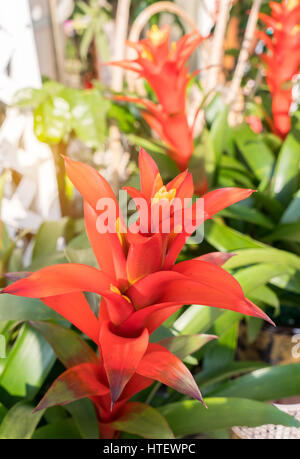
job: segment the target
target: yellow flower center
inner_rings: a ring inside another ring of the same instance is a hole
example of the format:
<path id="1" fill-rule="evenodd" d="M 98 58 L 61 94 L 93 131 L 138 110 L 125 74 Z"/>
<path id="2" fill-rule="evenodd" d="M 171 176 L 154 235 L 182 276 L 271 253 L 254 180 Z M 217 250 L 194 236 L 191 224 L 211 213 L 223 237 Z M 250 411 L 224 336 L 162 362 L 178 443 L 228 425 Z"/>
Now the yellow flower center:
<path id="1" fill-rule="evenodd" d="M 296 35 L 299 31 L 300 29 L 300 25 L 296 25 L 296 27 L 295 25 L 291 32 L 292 35 Z"/>
<path id="2" fill-rule="evenodd" d="M 126 230 L 124 226 L 121 222 L 120 217 L 118 217 L 116 221 L 116 232 L 122 247 L 125 253 L 128 247 L 128 245 L 126 235 Z M 120 230 L 123 229 L 123 231 Z"/>
<path id="3" fill-rule="evenodd" d="M 287 0 L 287 8 L 289 11 L 293 9 L 299 4 L 299 0 Z"/>
<path id="4" fill-rule="evenodd" d="M 141 55 L 142 58 L 145 59 L 152 61 L 153 61 L 153 57 L 150 51 L 148 50 L 144 47 L 142 52 Z"/>
<path id="5" fill-rule="evenodd" d="M 164 30 L 160 30 L 157 25 L 153 25 L 148 33 L 148 36 L 154 46 L 158 46 L 162 43 L 164 42 L 166 35 L 166 31 Z"/>
<path id="6" fill-rule="evenodd" d="M 121 296 L 125 299 L 130 303 L 131 303 L 131 301 L 127 296 L 122 294 L 120 290 L 115 286 L 112 283 L 110 286 L 110 290 L 115 293 Z"/>
<path id="7" fill-rule="evenodd" d="M 165 186 L 162 186 L 156 193 L 154 196 L 153 200 L 152 198 L 152 203 L 155 204 L 159 202 L 159 201 L 163 199 L 167 199 L 168 201 L 172 201 L 174 198 L 176 194 L 176 189 L 172 189 L 168 191 L 167 190 Z"/>
<path id="8" fill-rule="evenodd" d="M 121 293 L 119 289 L 115 286 L 112 284 L 110 286 L 110 290 L 115 293 L 121 295 Z"/>

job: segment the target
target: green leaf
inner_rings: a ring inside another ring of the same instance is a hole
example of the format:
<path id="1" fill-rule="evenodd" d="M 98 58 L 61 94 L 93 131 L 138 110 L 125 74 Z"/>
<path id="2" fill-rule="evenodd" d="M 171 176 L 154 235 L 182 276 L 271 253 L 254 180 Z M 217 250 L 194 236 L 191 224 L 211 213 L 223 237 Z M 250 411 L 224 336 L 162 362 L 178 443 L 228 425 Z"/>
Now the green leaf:
<path id="1" fill-rule="evenodd" d="M 262 302 L 273 307 L 278 311 L 279 311 L 280 303 L 278 296 L 274 293 L 272 289 L 271 289 L 265 285 L 264 285 L 255 289 L 251 294 L 251 299 L 255 302 L 257 301 Z"/>
<path id="2" fill-rule="evenodd" d="M 220 337 L 217 341 L 211 343 L 208 347 L 204 355 L 203 364 L 203 370 L 213 370 L 221 368 L 225 368 L 233 362 L 237 345 L 239 327 L 239 323 L 236 322 L 227 330 Z M 218 331 L 216 328 L 216 334 Z"/>
<path id="3" fill-rule="evenodd" d="M 169 350 L 172 353 L 182 360 L 186 357 L 195 352 L 212 340 L 218 338 L 214 335 L 210 335 L 201 334 L 197 335 L 181 335 L 165 338 L 157 343 Z"/>
<path id="4" fill-rule="evenodd" d="M 242 287 L 246 295 L 252 294 L 253 291 L 259 287 L 267 283 L 277 276 L 290 272 L 289 267 L 284 265 L 278 265 L 263 263 L 261 264 L 252 266 L 239 270 L 234 276 L 238 281 Z"/>
<path id="5" fill-rule="evenodd" d="M 290 201 L 293 195 L 297 190 L 299 182 L 300 147 L 299 149 L 300 141 L 300 132 L 294 129 L 287 137 L 281 148 L 278 159 L 277 161 L 272 183 L 272 190 L 277 200 L 279 200 L 282 204 L 287 205 Z"/>
<path id="6" fill-rule="evenodd" d="M 216 248 L 221 251 L 231 251 L 246 248 L 255 248 L 266 247 L 266 245 L 260 242 L 255 240 L 250 237 L 230 228 L 223 224 L 218 221 L 214 220 L 215 221 L 207 221 L 205 224 L 205 238 L 210 244 Z"/>
<path id="7" fill-rule="evenodd" d="M 128 411 L 114 422 L 111 424 L 115 429 L 138 435 L 145 438 L 164 439 L 170 439 L 174 438 L 173 434 L 167 422 L 160 412 L 152 407 L 139 402 L 135 402 L 128 405 Z"/>
<path id="8" fill-rule="evenodd" d="M 281 223 L 283 224 L 292 223 L 296 222 L 300 220 L 300 189 L 295 195 L 291 202 L 289 204 L 282 216 L 280 222 Z"/>
<path id="9" fill-rule="evenodd" d="M 200 137 L 199 141 L 195 140 L 195 145 L 194 149 L 193 154 L 190 159 L 188 167 L 193 176 L 195 187 L 201 185 L 202 180 L 207 177 L 210 185 L 213 184 L 216 166 L 216 155 L 212 141 L 208 130 L 204 129 Z"/>
<path id="10" fill-rule="evenodd" d="M 19 297 L 14 295 L 0 295 L 0 320 L 20 320 L 24 321 L 29 320 L 42 320 L 57 319 L 61 319 L 61 316 L 43 303 L 39 299 L 35 299 Z"/>
<path id="11" fill-rule="evenodd" d="M 37 137 L 40 141 L 52 144 L 56 144 L 65 140 L 70 130 L 70 114 L 68 102 L 62 97 L 56 96 L 48 98 L 39 105 L 34 111 L 34 131 Z"/>
<path id="12" fill-rule="evenodd" d="M 251 427 L 268 424 L 278 424 L 293 427 L 300 427 L 300 423 L 296 419 L 273 406 L 257 401 L 240 398 L 229 398 L 221 397 L 217 398 L 205 398 L 208 409 L 196 401 L 189 400 L 166 405 L 158 409 L 165 417 L 172 429 L 176 437 L 188 435 L 236 426 L 246 426 Z"/>
<path id="13" fill-rule="evenodd" d="M 32 256 L 33 261 L 40 257 L 44 257 L 56 251 L 57 247 L 57 242 L 60 237 L 64 237 L 66 233 L 67 227 L 70 223 L 70 220 L 66 217 L 62 218 L 62 219 L 54 221 L 45 221 L 40 227 L 36 235 L 35 240 Z"/>
<path id="14" fill-rule="evenodd" d="M 107 132 L 107 114 L 110 106 L 110 102 L 104 98 L 98 89 L 92 89 L 94 90 L 82 91 L 68 90 L 67 96 L 71 110 L 71 125 L 77 137 L 83 141 L 88 147 L 95 148 L 101 148 L 106 138 Z"/>
<path id="15" fill-rule="evenodd" d="M 7 412 L 7 410 L 1 402 L 0 405 L 0 426 L 1 424 L 1 423 Z"/>
<path id="16" fill-rule="evenodd" d="M 38 428 L 35 432 L 32 438 L 35 439 L 80 439 L 82 438 L 74 420 L 70 418 L 46 425 Z"/>
<path id="17" fill-rule="evenodd" d="M 82 438 L 93 439 L 99 439 L 99 429 L 98 422 L 96 414 L 95 409 L 91 400 L 87 399 L 82 399 L 73 402 L 66 405 L 66 409 L 70 412 L 75 423 L 82 437 Z"/>
<path id="18" fill-rule="evenodd" d="M 259 136 L 253 132 L 247 124 L 243 124 L 235 129 L 235 141 L 240 151 L 246 162 L 255 175 L 260 181 L 270 177 L 273 169 L 274 161 L 274 157 L 272 152 Z"/>
<path id="19" fill-rule="evenodd" d="M 92 249 L 91 248 L 85 249 L 75 249 L 71 247 L 67 247 L 65 250 L 65 255 L 69 262 L 74 263 L 78 263 L 92 266 L 98 268 L 98 265 L 97 260 Z"/>
<path id="20" fill-rule="evenodd" d="M 224 106 L 224 108 L 219 111 L 212 124 L 210 131 L 210 136 L 214 150 L 217 164 L 219 163 L 223 150 L 224 140 L 226 137 L 227 131 L 229 127 L 227 122 L 228 114 L 228 106 Z"/>
<path id="21" fill-rule="evenodd" d="M 274 223 L 267 217 L 262 213 L 255 208 L 251 208 L 243 204 L 235 204 L 218 213 L 218 217 L 227 217 L 249 222 L 265 228 L 272 229 L 274 228 Z"/>
<path id="22" fill-rule="evenodd" d="M 9 402 L 18 397 L 26 397 L 29 401 L 36 395 L 47 376 L 55 360 L 55 356 L 50 346 L 41 335 L 38 331 L 25 324 L 20 331 L 17 339 L 9 353 L 2 373 L 0 377 L 0 389 L 6 391 L 6 397 Z"/>
<path id="23" fill-rule="evenodd" d="M 225 368 L 218 368 L 203 370 L 195 375 L 195 379 L 201 390 L 204 395 L 209 393 L 209 390 L 205 390 L 214 384 L 222 381 L 229 378 L 238 376 L 244 373 L 248 373 L 252 371 L 266 367 L 265 363 L 261 362 L 250 361 L 250 362 L 242 361 L 244 362 L 233 362 Z"/>
<path id="24" fill-rule="evenodd" d="M 201 332 L 205 332 L 210 329 L 215 320 L 222 314 L 224 313 L 224 310 L 218 308 L 208 307 L 209 306 L 192 305 L 174 322 L 173 327 L 175 331 L 180 333 L 184 335 L 192 334 Z"/>
<path id="25" fill-rule="evenodd" d="M 233 380 L 224 385 L 222 388 L 217 389 L 214 393 L 220 396 L 230 397 L 230 396 L 246 398 L 264 401 L 270 400 L 274 400 L 286 397 L 295 396 L 299 396 L 300 378 L 300 363 L 293 363 L 295 364 L 280 365 L 261 369 Z"/>
<path id="26" fill-rule="evenodd" d="M 284 212 L 285 209 L 283 205 L 273 197 L 270 196 L 265 193 L 258 191 L 252 195 L 253 200 L 258 204 L 258 206 L 263 208 L 265 212 L 272 216 L 275 220 L 279 220 Z"/>
<path id="27" fill-rule="evenodd" d="M 223 266 L 224 268 L 229 270 L 239 268 L 241 267 L 258 263 L 270 263 L 286 265 L 293 268 L 300 270 L 300 257 L 289 252 L 265 246 L 267 248 L 262 248 L 254 249 L 256 248 L 238 250 L 234 252 L 235 256 L 231 257 Z"/>
<path id="28" fill-rule="evenodd" d="M 0 439 L 30 439 L 34 433 L 35 429 L 41 418 L 43 414 L 43 411 L 37 413 L 33 413 L 34 407 L 26 402 L 22 401 L 14 405 L 7 413 L 2 422 L 0 426 Z"/>
<path id="29" fill-rule="evenodd" d="M 99 363 L 99 359 L 91 347 L 74 331 L 51 322 L 41 322 L 35 321 L 30 324 L 39 331 L 49 343 L 52 347 L 56 355 L 66 368 L 70 368 L 76 365 L 87 362 L 94 363 Z"/>
<path id="30" fill-rule="evenodd" d="M 278 225 L 275 230 L 263 238 L 264 241 L 269 242 L 280 240 L 287 241 L 300 242 L 300 221 L 297 222 L 289 223 Z"/>
<path id="31" fill-rule="evenodd" d="M 56 264 L 59 264 L 68 263 L 63 251 L 58 251 L 52 253 L 45 256 L 39 257 L 34 260 L 28 267 L 28 271 L 36 271 L 39 269 Z"/>
<path id="32" fill-rule="evenodd" d="M 264 324 L 264 323 L 263 319 L 261 319 L 253 317 L 248 317 L 246 318 L 247 330 L 247 343 L 253 343 L 257 338 Z"/>

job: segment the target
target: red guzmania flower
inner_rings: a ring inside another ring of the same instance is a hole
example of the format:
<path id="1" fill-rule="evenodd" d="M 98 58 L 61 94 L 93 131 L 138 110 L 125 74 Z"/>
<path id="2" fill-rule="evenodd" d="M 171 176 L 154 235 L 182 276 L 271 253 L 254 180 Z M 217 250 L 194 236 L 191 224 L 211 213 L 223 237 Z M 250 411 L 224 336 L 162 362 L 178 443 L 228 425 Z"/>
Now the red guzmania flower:
<path id="1" fill-rule="evenodd" d="M 181 170 L 185 169 L 193 152 L 193 128 L 188 123 L 186 112 L 186 88 L 193 75 L 189 75 L 186 61 L 195 49 L 204 39 L 197 31 L 185 35 L 170 47 L 170 30 L 169 26 L 159 29 L 154 25 L 149 32 L 147 38 L 135 43 L 127 41 L 128 45 L 136 50 L 138 57 L 134 60 L 125 60 L 117 62 L 110 62 L 109 65 L 116 65 L 135 72 L 146 79 L 156 94 L 158 105 L 146 99 L 136 97 L 116 96 L 117 99 L 142 104 L 146 109 L 142 115 L 149 125 L 168 146 L 170 150 L 169 154 Z"/>
<path id="2" fill-rule="evenodd" d="M 157 380 L 186 395 L 202 400 L 199 389 L 187 367 L 165 347 L 157 343 L 149 343 L 149 335 L 156 329 L 172 314 L 185 304 L 198 304 L 227 309 L 269 320 L 265 313 L 244 296 L 242 289 L 234 277 L 219 266 L 227 259 L 225 254 L 210 254 L 176 264 L 176 260 L 186 240 L 193 231 L 184 229 L 180 232 L 171 231 L 167 233 L 160 232 L 160 222 L 156 232 L 152 234 L 150 226 L 145 232 L 133 233 L 133 222 L 126 233 L 121 232 L 124 222 L 116 199 L 110 186 L 98 172 L 88 165 L 65 157 L 66 169 L 69 178 L 84 198 L 85 224 L 88 237 L 100 269 L 88 265 L 69 263 L 46 267 L 4 288 L 1 292 L 25 297 L 40 298 L 45 304 L 59 313 L 92 339 L 99 347 L 101 367 L 86 372 L 79 368 L 84 389 L 94 387 L 98 392 L 101 416 L 105 417 L 112 406 L 118 407 L 138 390 Z M 141 149 L 139 157 L 139 166 L 141 177 L 141 190 L 126 188 L 134 199 L 143 197 L 149 205 L 149 212 L 152 213 L 161 201 L 171 203 L 175 197 L 185 203 L 193 197 L 193 183 L 191 174 L 186 170 L 164 186 L 156 164 L 145 151 Z M 203 195 L 204 213 L 199 224 L 228 206 L 250 196 L 253 190 L 236 188 L 222 188 Z M 114 220 L 115 232 L 98 233 L 96 226 L 97 219 L 105 212 L 96 208 L 99 198 L 108 198 L 115 204 L 116 214 Z M 98 319 L 92 311 L 83 292 L 95 292 L 102 296 Z M 195 221 L 197 207 L 195 202 L 191 208 L 191 221 Z M 176 211 L 169 216 L 172 221 L 175 217 Z M 95 396 L 94 388 L 89 395 Z M 76 380 L 73 368 L 72 375 Z"/>
<path id="3" fill-rule="evenodd" d="M 270 2 L 271 15 L 269 16 L 260 12 L 259 18 L 265 22 L 266 26 L 272 29 L 272 37 L 261 31 L 257 32 L 258 37 L 264 41 L 270 53 L 261 56 L 266 65 L 266 78 L 269 89 L 272 95 L 272 113 L 273 117 L 272 128 L 273 132 L 284 139 L 291 129 L 291 122 L 289 113 L 292 101 L 292 78 L 299 72 L 300 60 L 300 7 L 299 0 L 288 0 L 281 3 L 274 2 Z"/>

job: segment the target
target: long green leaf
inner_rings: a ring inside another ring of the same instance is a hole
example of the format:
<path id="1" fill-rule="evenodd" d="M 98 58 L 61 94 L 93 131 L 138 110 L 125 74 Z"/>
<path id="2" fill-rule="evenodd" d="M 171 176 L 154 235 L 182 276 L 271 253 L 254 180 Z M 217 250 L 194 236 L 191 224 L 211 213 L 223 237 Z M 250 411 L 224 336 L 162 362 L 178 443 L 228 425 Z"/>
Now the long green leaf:
<path id="1" fill-rule="evenodd" d="M 47 376 L 55 360 L 55 356 L 50 346 L 38 331 L 33 329 L 26 324 L 22 328 L 17 339 L 9 353 L 2 373 L 0 379 L 0 388 L 6 392 L 5 398 L 8 398 L 9 402 L 20 397 L 26 397 L 29 401 L 36 395 Z"/>
<path id="2" fill-rule="evenodd" d="M 4 295 L 0 295 L 0 321 L 13 320 L 20 320 L 24 321 L 29 320 L 42 320 L 57 319 L 61 319 L 60 315 L 48 307 L 38 299 L 34 299 L 19 297 L 11 295 Z"/>
<path id="3" fill-rule="evenodd" d="M 43 414 L 43 411 L 37 413 L 33 413 L 34 407 L 26 402 L 22 401 L 14 405 L 7 413 L 2 422 L 0 426 L 0 439 L 30 439 L 34 433 L 35 429 L 41 418 Z"/>
<path id="4" fill-rule="evenodd" d="M 35 432 L 32 438 L 35 439 L 80 439 L 82 438 L 74 420 L 71 418 L 52 423 L 38 428 Z"/>
<path id="5" fill-rule="evenodd" d="M 49 322 L 44 322 L 34 321 L 30 324 L 39 331 L 49 343 L 52 347 L 56 355 L 66 368 L 70 368 L 76 365 L 89 362 L 92 363 L 98 363 L 99 359 L 91 347 L 74 331 L 56 324 Z"/>
<path id="6" fill-rule="evenodd" d="M 287 137 L 281 148 L 276 165 L 272 186 L 272 190 L 277 200 L 279 200 L 282 204 L 287 205 L 290 201 L 293 195 L 297 190 L 299 182 L 300 147 L 299 149 L 300 137 L 300 132 L 294 129 Z"/>
<path id="7" fill-rule="evenodd" d="M 99 438 L 99 431 L 98 422 L 96 414 L 95 409 L 91 400 L 87 399 L 82 399 L 69 403 L 71 404 L 66 405 L 66 409 L 70 412 L 75 423 L 82 437 L 82 438 L 97 439 Z"/>
<path id="8" fill-rule="evenodd" d="M 229 382 L 221 388 L 218 389 L 213 393 L 219 396 L 231 397 L 230 396 L 246 398 L 264 401 L 280 399 L 284 397 L 297 396 L 299 395 L 300 380 L 300 363 L 291 364 L 275 366 L 258 370 Z"/>
<path id="9" fill-rule="evenodd" d="M 176 437 L 194 434 L 237 426 L 245 426 L 252 427 L 267 424 L 278 424 L 293 427 L 300 427 L 300 423 L 294 418 L 281 411 L 276 407 L 258 401 L 250 400 L 243 398 L 233 398 L 219 397 L 217 398 L 205 398 L 208 410 L 198 402 L 189 400 L 175 403 L 163 406 L 159 410 L 167 420 L 171 427 Z"/>
<path id="10" fill-rule="evenodd" d="M 201 371 L 195 375 L 195 379 L 204 395 L 209 393 L 209 387 L 218 382 L 220 382 L 231 377 L 240 375 L 244 373 L 248 373 L 255 370 L 263 368 L 266 366 L 264 362 L 248 362 L 245 361 L 241 362 L 233 362 L 225 368 L 221 368 L 209 369 Z M 208 390 L 205 389 L 208 388 Z"/>

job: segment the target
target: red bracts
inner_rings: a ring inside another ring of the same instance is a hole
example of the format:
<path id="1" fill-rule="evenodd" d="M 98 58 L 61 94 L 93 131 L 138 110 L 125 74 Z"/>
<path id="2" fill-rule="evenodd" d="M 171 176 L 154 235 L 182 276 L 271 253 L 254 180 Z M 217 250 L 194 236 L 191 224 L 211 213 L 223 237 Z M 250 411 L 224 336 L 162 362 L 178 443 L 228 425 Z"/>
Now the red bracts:
<path id="1" fill-rule="evenodd" d="M 116 96 L 117 99 L 129 101 L 143 105 L 146 109 L 143 113 L 144 118 L 150 126 L 169 147 L 169 153 L 181 170 L 185 169 L 193 152 L 193 131 L 187 120 L 186 109 L 186 90 L 191 77 L 186 66 L 186 61 L 203 39 L 197 31 L 185 35 L 176 43 L 172 43 L 171 48 L 169 43 L 170 35 L 169 26 L 159 29 L 154 25 L 148 33 L 147 38 L 135 43 L 128 41 L 128 45 L 136 50 L 138 57 L 134 60 L 125 60 L 118 62 L 110 62 L 109 65 L 116 65 L 135 72 L 146 79 L 156 94 L 158 103 L 156 104 L 148 100 L 140 98 L 123 96 Z"/>
<path id="2" fill-rule="evenodd" d="M 262 39 L 267 47 L 269 52 L 261 56 L 266 66 L 266 78 L 272 97 L 272 116 L 273 114 L 272 131 L 283 139 L 287 135 L 291 128 L 291 122 L 289 113 L 292 101 L 292 78 L 299 72 L 300 60 L 300 5 L 298 0 L 288 0 L 280 3 L 274 2 L 270 2 L 271 12 L 270 16 L 260 13 L 259 17 L 265 23 L 267 27 L 272 29 L 272 37 L 261 31 L 257 31 L 257 36 Z"/>
<path id="3" fill-rule="evenodd" d="M 269 320 L 265 313 L 245 297 L 239 283 L 227 272 L 219 266 L 227 260 L 225 254 L 211 254 L 176 264 L 176 260 L 186 240 L 194 230 L 175 228 L 166 233 L 161 231 L 161 226 L 165 221 L 164 214 L 160 219 L 154 233 L 150 225 L 136 233 L 134 223 L 124 232 L 124 222 L 116 199 L 109 185 L 98 172 L 86 164 L 65 158 L 67 175 L 84 198 L 85 221 L 88 237 L 100 268 L 70 263 L 46 267 L 4 288 L 2 292 L 26 297 L 39 298 L 47 305 L 59 313 L 92 339 L 98 345 L 101 362 L 100 368 L 88 368 L 88 375 L 83 368 L 68 370 L 76 380 L 73 372 L 80 371 L 80 387 L 90 390 L 86 378 L 91 381 L 92 389 L 83 396 L 97 396 L 101 415 L 105 420 L 113 405 L 116 409 L 136 391 L 157 380 L 188 396 L 201 400 L 201 394 L 190 372 L 180 360 L 162 345 L 149 343 L 149 335 L 184 304 L 199 304 L 227 309 Z M 142 149 L 138 158 L 141 177 L 141 189 L 126 188 L 140 208 L 138 199 L 142 197 L 147 204 L 147 212 L 151 215 L 155 213 L 159 204 L 171 203 L 177 197 L 185 209 L 193 194 L 193 181 L 190 173 L 184 172 L 164 186 L 155 161 Z M 200 224 L 228 206 L 250 196 L 253 190 L 236 188 L 224 188 L 204 194 L 204 213 L 198 220 L 196 203 L 191 207 L 190 221 Z M 116 211 L 113 220 L 115 231 L 99 233 L 97 220 L 103 216 L 105 211 L 99 209 L 99 201 L 102 197 L 114 204 Z M 83 292 L 94 292 L 102 295 L 99 318 L 92 312 Z M 169 219 L 172 224 L 177 221 L 178 210 L 170 211 Z M 68 377 L 66 373 L 59 378 Z"/>

